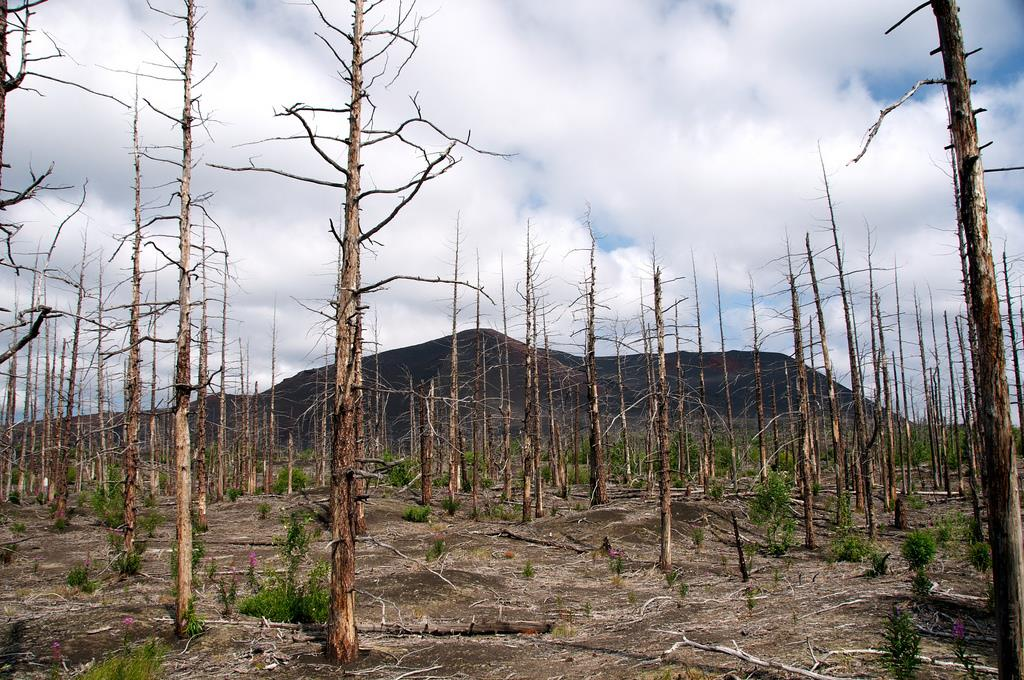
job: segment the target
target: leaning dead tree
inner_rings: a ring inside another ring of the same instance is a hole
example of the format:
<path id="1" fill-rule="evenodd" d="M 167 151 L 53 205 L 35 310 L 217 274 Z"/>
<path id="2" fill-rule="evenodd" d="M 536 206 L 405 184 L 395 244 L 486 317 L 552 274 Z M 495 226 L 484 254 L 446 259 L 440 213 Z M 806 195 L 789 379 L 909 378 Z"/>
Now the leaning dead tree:
<path id="1" fill-rule="evenodd" d="M 792 329 L 794 341 L 794 359 L 797 375 L 797 388 L 799 404 L 798 434 L 795 444 L 797 448 L 797 466 L 800 477 L 800 488 L 803 506 L 805 533 L 805 548 L 814 550 L 815 542 L 813 519 L 813 501 L 810 456 L 810 409 L 808 395 L 808 380 L 804 357 L 799 294 L 787 241 L 788 281 L 791 295 Z"/>
<path id="2" fill-rule="evenodd" d="M 327 33 L 319 36 L 339 68 L 346 90 L 341 102 L 319 106 L 299 102 L 276 114 L 296 121 L 301 133 L 279 141 L 304 141 L 333 177 L 323 178 L 250 163 L 242 167 L 214 166 L 231 171 L 257 171 L 344 192 L 342 223 L 339 230 L 331 220 L 330 229 L 341 248 L 336 294 L 331 303 L 335 338 L 330 481 L 331 559 L 330 604 L 327 625 L 327 656 L 346 663 L 358 657 L 358 644 L 355 622 L 355 539 L 357 519 L 357 477 L 364 475 L 357 459 L 361 448 L 359 419 L 362 349 L 360 334 L 364 296 L 399 280 L 449 283 L 453 280 L 399 274 L 368 284 L 361 282 L 361 249 L 377 242 L 375 238 L 395 221 L 430 181 L 443 175 L 459 161 L 451 154 L 456 144 L 478 152 L 466 139 L 458 140 L 424 117 L 416 98 L 411 98 L 412 114 L 391 127 L 376 128 L 371 89 L 395 82 L 416 50 L 418 37 L 414 3 L 405 4 L 351 0 L 350 28 L 316 2 L 311 3 Z M 363 186 L 364 170 L 371 152 L 379 150 L 381 154 L 404 156 L 410 170 L 406 181 L 394 186 Z M 381 216 L 372 224 L 363 225 L 360 210 L 379 199 Z M 344 132 L 331 134 L 328 130 L 338 115 L 346 119 Z M 345 49 L 338 49 L 328 37 L 337 38 Z M 427 137 L 439 145 L 432 147 L 422 140 Z"/>
<path id="3" fill-rule="evenodd" d="M 920 5 L 891 28 L 889 33 L 920 10 L 931 7 L 936 20 L 944 71 L 944 80 L 920 81 L 945 85 L 958 199 L 956 203 L 958 223 L 964 234 L 969 318 L 973 323 L 976 339 L 973 347 L 979 444 L 984 453 L 985 479 L 987 489 L 989 538 L 993 555 L 993 594 L 999 675 L 1002 680 L 1019 680 L 1024 677 L 1024 547 L 1014 439 L 1011 420 L 1004 345 L 995 267 L 988 233 L 987 200 L 976 119 L 977 112 L 971 102 L 971 82 L 966 67 L 966 53 L 956 0 L 931 0 Z M 885 115 L 916 91 L 917 86 L 900 101 L 885 111 L 869 132 L 864 151 Z"/>

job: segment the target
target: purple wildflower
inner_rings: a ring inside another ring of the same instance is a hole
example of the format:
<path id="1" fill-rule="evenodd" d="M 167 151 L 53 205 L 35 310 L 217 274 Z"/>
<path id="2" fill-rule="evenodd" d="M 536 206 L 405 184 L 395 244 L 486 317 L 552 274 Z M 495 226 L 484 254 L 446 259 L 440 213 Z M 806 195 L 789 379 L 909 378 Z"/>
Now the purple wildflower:
<path id="1" fill-rule="evenodd" d="M 55 661 L 59 662 L 62 657 L 62 649 L 60 641 L 53 641 L 51 645 L 51 652 L 53 657 Z"/>
<path id="2" fill-rule="evenodd" d="M 131 616 L 126 616 L 123 620 L 123 624 L 126 628 L 130 628 L 135 622 L 135 619 Z"/>
<path id="3" fill-rule="evenodd" d="M 963 621 L 959 619 L 956 619 L 953 626 L 953 636 L 956 640 L 963 641 L 965 637 L 965 627 Z"/>
<path id="4" fill-rule="evenodd" d="M 257 565 L 257 557 L 255 551 L 250 551 L 248 556 L 249 562 L 249 569 L 255 569 Z"/>

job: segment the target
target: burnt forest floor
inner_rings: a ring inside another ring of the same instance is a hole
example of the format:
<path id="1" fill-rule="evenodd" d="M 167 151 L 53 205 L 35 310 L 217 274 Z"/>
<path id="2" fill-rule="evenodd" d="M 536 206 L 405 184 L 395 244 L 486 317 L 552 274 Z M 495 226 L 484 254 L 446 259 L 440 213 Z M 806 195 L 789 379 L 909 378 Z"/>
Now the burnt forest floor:
<path id="1" fill-rule="evenodd" d="M 357 618 L 361 628 L 397 623 L 408 630 L 360 633 L 361 659 L 345 667 L 330 666 L 322 655 L 324 633 L 320 626 L 278 626 L 223 610 L 217 584 L 237 579 L 240 600 L 249 593 L 246 574 L 252 551 L 260 573 L 283 567 L 272 538 L 283 534 L 282 514 L 304 509 L 322 518 L 326 510 L 325 488 L 284 496 L 262 495 L 211 504 L 203 558 L 196 572 L 196 608 L 207 623 L 206 633 L 184 642 L 171 636 L 173 606 L 170 555 L 173 538 L 173 499 L 141 511 L 167 518 L 147 539 L 140 575 L 122 579 L 110 566 L 109 530 L 85 507 L 79 507 L 63 533 L 54 532 L 48 508 L 36 504 L 0 506 L 0 544 L 18 541 L 0 569 L 0 677 L 73 677 L 129 642 L 157 636 L 169 647 L 162 674 L 172 678 L 276 677 L 445 678 L 667 678 L 785 677 L 785 672 L 765 670 L 725 654 L 684 647 L 665 653 L 684 637 L 701 644 L 735 646 L 753 656 L 839 677 L 883 677 L 879 655 L 886 618 L 896 606 L 909 610 L 922 636 L 921 655 L 953 663 L 952 621 L 964 621 L 968 648 L 981 666 L 993 663 L 994 633 L 987 600 L 991 575 L 973 570 L 956 541 L 941 550 L 927 572 L 935 585 L 927 598 L 911 594 L 911 572 L 899 552 L 904 532 L 892 529 L 893 517 L 877 504 L 878 550 L 891 553 L 886 576 L 867 578 L 868 564 L 831 561 L 828 548 L 833 535 L 834 495 L 826 490 L 816 500 L 817 551 L 796 547 L 783 557 L 767 557 L 749 548 L 750 582 L 741 582 L 730 515 L 735 512 L 744 542 L 760 545 L 764 533 L 747 519 L 750 492 L 714 500 L 676 489 L 672 505 L 674 582 L 656 569 L 659 523 L 656 498 L 641 490 L 612 486 L 610 504 L 588 509 L 582 485 L 568 500 L 545 494 L 545 516 L 526 525 L 517 522 L 518 506 L 500 504 L 495 489 L 482 497 L 480 519 L 470 518 L 468 493 L 453 517 L 436 503 L 427 523 L 404 521 L 401 514 L 416 500 L 416 491 L 375 487 L 366 510 L 369 534 L 357 544 Z M 443 637 L 413 633 L 424 625 L 461 625 L 543 621 L 549 632 Z M 965 499 L 921 493 L 908 511 L 911 527 L 928 527 L 955 513 L 970 514 Z M 67 586 L 68 571 L 87 562 L 98 587 L 91 595 Z M 314 518 L 318 532 L 303 570 L 327 556 L 329 532 Z M 924 665 L 917 677 L 967 677 L 957 667 Z M 429 562 L 426 554 L 440 538 L 448 552 Z M 620 565 L 608 558 L 602 543 L 624 553 Z"/>

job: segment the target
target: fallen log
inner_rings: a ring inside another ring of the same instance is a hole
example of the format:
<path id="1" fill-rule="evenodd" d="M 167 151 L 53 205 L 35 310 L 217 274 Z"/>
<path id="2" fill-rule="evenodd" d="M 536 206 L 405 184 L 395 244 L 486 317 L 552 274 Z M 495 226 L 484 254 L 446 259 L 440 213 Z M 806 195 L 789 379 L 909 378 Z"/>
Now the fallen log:
<path id="1" fill-rule="evenodd" d="M 542 621 L 472 621 L 468 623 L 435 623 L 427 621 L 416 625 L 393 623 L 375 623 L 357 624 L 357 632 L 397 636 L 414 635 L 449 636 L 514 635 L 532 635 L 548 633 L 553 627 L 553 623 Z M 314 633 L 324 631 L 324 625 L 317 623 L 287 623 L 273 622 L 266 619 L 246 618 L 248 619 L 229 619 L 209 620 L 205 622 L 212 625 L 228 625 L 293 630 Z M 170 617 L 162 617 L 154 620 L 164 622 L 171 622 Z"/>
<path id="2" fill-rule="evenodd" d="M 531 635 L 547 633 L 552 629 L 552 623 L 541 621 L 526 621 L 518 622 L 506 621 L 478 622 L 474 621 L 467 624 L 457 623 L 435 624 L 428 622 L 415 626 L 392 623 L 376 624 L 361 624 L 356 626 L 359 633 L 375 633 L 391 635 L 471 636 L 476 635 Z"/>

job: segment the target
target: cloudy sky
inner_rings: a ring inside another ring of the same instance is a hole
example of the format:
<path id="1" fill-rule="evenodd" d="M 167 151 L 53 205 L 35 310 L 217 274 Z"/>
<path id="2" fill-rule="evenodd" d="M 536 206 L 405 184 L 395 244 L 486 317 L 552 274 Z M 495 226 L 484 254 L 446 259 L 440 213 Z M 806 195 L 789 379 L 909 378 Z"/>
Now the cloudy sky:
<path id="1" fill-rule="evenodd" d="M 913 288 L 934 294 L 937 313 L 958 310 L 959 265 L 955 253 L 944 102 L 940 88 L 925 89 L 888 118 L 863 161 L 848 165 L 881 109 L 923 78 L 942 76 L 933 16 L 922 11 L 889 37 L 882 32 L 914 4 L 875 0 L 854 3 L 740 0 L 419 0 L 419 49 L 398 79 L 380 78 L 373 94 L 380 126 L 408 117 L 413 94 L 427 116 L 455 136 L 471 131 L 474 144 L 513 155 L 508 160 L 459 150 L 460 164 L 426 188 L 365 257 L 365 281 L 393 274 L 450 275 L 456 221 L 462 226 L 463 277 L 474 277 L 477 253 L 484 288 L 498 301 L 503 260 L 510 303 L 518 303 L 526 225 L 531 223 L 545 257 L 541 266 L 553 335 L 562 349 L 572 349 L 580 322 L 569 307 L 583 274 L 586 206 L 600 238 L 599 277 L 608 334 L 614 319 L 635 319 L 650 282 L 652 244 L 670 279 L 670 296 L 691 298 L 680 306 L 681 324 L 692 323 L 692 251 L 706 319 L 713 320 L 715 266 L 720 272 L 728 348 L 750 347 L 748 281 L 752 276 L 769 330 L 783 322 L 769 318 L 786 301 L 768 294 L 779 289 L 787 234 L 799 245 L 808 230 L 818 251 L 828 246 L 819 147 L 831 185 L 850 269 L 863 268 L 871 229 L 877 266 L 899 267 L 906 311 Z M 197 38 L 201 104 L 210 121 L 200 130 L 194 192 L 209 193 L 208 213 L 224 230 L 232 257 L 229 336 L 250 346 L 253 374 L 266 386 L 275 300 L 279 325 L 279 372 L 285 376 L 321 361 L 324 344 L 315 309 L 331 294 L 336 245 L 326 227 L 338 215 L 342 192 L 266 175 L 223 172 L 210 164 L 243 165 L 250 162 L 337 180 L 302 142 L 252 142 L 299 133 L 295 120 L 273 115 L 295 102 L 340 108 L 348 96 L 331 53 L 316 34 L 334 40 L 308 3 L 282 0 L 206 0 Z M 56 183 L 75 186 L 19 208 L 21 252 L 32 251 L 88 185 L 86 204 L 62 234 L 53 263 L 68 270 L 76 268 L 86 230 L 92 267 L 113 255 L 115 238 L 131 226 L 130 111 L 116 103 L 37 78 L 8 101 L 5 187 L 53 162 Z M 58 44 L 68 57 L 40 63 L 37 70 L 131 101 L 136 82 L 130 72 L 167 76 L 165 55 L 181 54 L 181 26 L 137 0 L 53 0 L 38 10 L 33 48 L 41 54 Z M 1015 0 L 963 2 L 962 19 L 968 48 L 985 48 L 970 59 L 976 105 L 988 109 L 979 119 L 986 167 L 1020 165 L 1024 156 L 1024 10 Z M 385 350 L 447 334 L 450 288 L 404 283 L 372 296 L 369 317 Z M 1024 172 L 988 175 L 991 227 L 995 250 L 1019 255 L 1024 245 Z M 407 160 L 386 151 L 365 156 L 365 184 L 386 187 L 408 170 Z M 175 132 L 167 119 L 143 105 L 142 135 L 154 158 L 166 157 Z M 169 166 L 153 159 L 145 164 L 145 198 L 155 216 L 171 197 Z M 181 109 L 175 84 L 142 77 L 139 95 L 157 108 Z M 0 273 L 2 296 L 25 304 L 30 283 Z M 832 302 L 826 314 L 839 355 L 841 311 Z M 122 252 L 107 267 L 107 283 L 123 278 L 128 261 Z M 346 1 L 322 0 L 340 26 L 348 23 Z M 321 120 L 317 127 L 326 134 L 343 134 L 342 121 Z M 485 323 L 500 327 L 500 309 L 484 302 Z M 167 271 L 159 277 L 164 298 L 175 284 Z M 790 344 L 781 334 L 768 344 L 785 352 Z M 892 287 L 884 288 L 884 306 L 894 313 Z M 514 309 L 511 334 L 523 332 Z M 422 142 L 437 149 L 441 140 L 424 135 Z M 164 0 L 158 6 L 177 11 L 176 0 Z M 460 326 L 473 323 L 466 305 Z M 835 272 L 822 261 L 819 276 Z M 367 218 L 385 208 L 366 206 Z"/>

